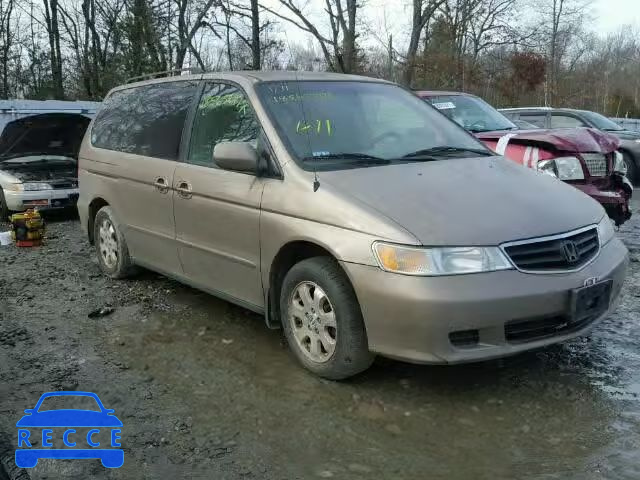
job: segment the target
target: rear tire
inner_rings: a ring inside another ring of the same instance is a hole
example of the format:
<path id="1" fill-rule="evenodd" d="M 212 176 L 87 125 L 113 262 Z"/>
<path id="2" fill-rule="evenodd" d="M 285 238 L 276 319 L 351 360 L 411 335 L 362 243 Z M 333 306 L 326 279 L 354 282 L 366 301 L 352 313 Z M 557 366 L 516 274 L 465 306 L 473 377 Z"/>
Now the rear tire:
<path id="1" fill-rule="evenodd" d="M 333 380 L 341 380 L 355 375 L 367 369 L 373 363 L 374 355 L 368 350 L 368 342 L 361 311 L 352 286 L 344 272 L 332 257 L 314 257 L 302 261 L 292 267 L 286 275 L 281 288 L 280 305 L 281 319 L 285 336 L 290 348 L 297 359 L 303 366 L 318 376 Z"/>
<path id="2" fill-rule="evenodd" d="M 120 226 L 110 206 L 104 206 L 97 212 L 94 223 L 94 242 L 101 270 L 108 276 L 115 279 L 119 279 L 128 277 L 135 273 L 135 268 L 129 253 L 127 245 Z"/>

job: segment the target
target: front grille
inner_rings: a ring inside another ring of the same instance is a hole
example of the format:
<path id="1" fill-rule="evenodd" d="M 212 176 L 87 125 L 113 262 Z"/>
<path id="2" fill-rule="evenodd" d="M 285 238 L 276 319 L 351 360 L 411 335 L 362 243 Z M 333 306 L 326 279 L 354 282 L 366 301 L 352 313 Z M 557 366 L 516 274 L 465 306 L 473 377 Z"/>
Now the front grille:
<path id="1" fill-rule="evenodd" d="M 599 251 L 599 240 L 596 226 L 588 229 L 564 235 L 508 244 L 503 247 L 505 251 L 517 268 L 526 271 L 541 272 L 573 270 L 581 267 L 593 259 Z"/>
<path id="2" fill-rule="evenodd" d="M 536 319 L 513 321 L 505 324 L 505 338 L 510 343 L 524 343 L 547 338 L 572 332 L 583 328 L 596 320 L 597 315 L 583 319 L 578 322 L 571 322 L 566 316 L 558 316 Z"/>
<path id="3" fill-rule="evenodd" d="M 69 182 L 64 182 L 66 183 L 52 183 L 51 186 L 55 190 L 67 190 L 72 188 L 76 188 L 76 187 L 73 183 Z"/>
<path id="4" fill-rule="evenodd" d="M 583 158 L 585 162 L 590 175 L 598 177 L 602 177 L 607 175 L 607 161 L 606 156 L 602 154 L 592 153 L 588 153 L 586 154 L 582 154 L 582 158 Z"/>
<path id="5" fill-rule="evenodd" d="M 56 181 L 54 182 L 50 182 L 51 187 L 56 190 L 61 189 L 72 189 L 77 188 L 77 182 L 69 181 Z"/>

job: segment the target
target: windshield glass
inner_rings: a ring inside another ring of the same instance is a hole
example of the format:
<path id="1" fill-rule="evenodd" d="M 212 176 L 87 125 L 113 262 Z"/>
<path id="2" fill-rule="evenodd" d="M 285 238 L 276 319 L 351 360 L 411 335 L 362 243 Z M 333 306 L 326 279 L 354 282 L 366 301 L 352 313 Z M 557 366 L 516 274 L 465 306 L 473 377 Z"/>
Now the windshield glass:
<path id="1" fill-rule="evenodd" d="M 614 131 L 623 130 L 623 128 L 615 122 L 600 114 L 595 112 L 586 111 L 582 113 L 591 121 L 596 128 L 601 130 Z"/>
<path id="2" fill-rule="evenodd" d="M 93 397 L 84 395 L 63 395 L 59 396 L 53 396 L 45 398 L 39 408 L 38 412 L 50 411 L 68 409 L 95 411 L 101 411 L 97 402 Z"/>
<path id="3" fill-rule="evenodd" d="M 513 123 L 490 105 L 479 98 L 465 95 L 442 95 L 424 98 L 425 100 L 467 130 L 474 132 L 509 130 L 518 129 Z"/>
<path id="4" fill-rule="evenodd" d="M 484 146 L 453 123 L 449 122 L 419 99 L 402 88 L 391 84 L 342 81 L 285 81 L 281 82 L 267 82 L 257 86 L 258 92 L 280 134 L 292 153 L 304 168 L 318 168 L 325 169 L 348 168 L 371 165 L 373 160 L 382 163 L 406 161 L 405 156 L 436 147 L 452 147 L 457 150 L 446 150 L 441 159 L 479 155 L 464 149 L 488 151 Z"/>

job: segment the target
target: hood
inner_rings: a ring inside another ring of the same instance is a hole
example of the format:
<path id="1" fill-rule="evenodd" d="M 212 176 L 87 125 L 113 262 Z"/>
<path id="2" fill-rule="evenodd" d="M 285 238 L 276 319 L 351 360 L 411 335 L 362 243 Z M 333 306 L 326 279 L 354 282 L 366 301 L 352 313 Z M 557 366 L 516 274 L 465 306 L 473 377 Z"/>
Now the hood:
<path id="1" fill-rule="evenodd" d="M 329 184 L 339 191 L 350 194 L 379 212 L 394 220 L 410 232 L 424 245 L 468 246 L 473 245 L 488 246 L 516 240 L 561 233 L 596 223 L 603 217 L 604 211 L 598 203 L 577 189 L 550 176 L 541 174 L 500 157 L 487 157 L 452 159 L 422 163 L 410 163 L 368 168 L 322 172 L 321 185 Z"/>
<path id="2" fill-rule="evenodd" d="M 113 427 L 122 426 L 122 422 L 114 415 L 108 415 L 104 412 L 81 410 L 52 410 L 23 416 L 15 425 L 19 427 L 23 426 L 34 427 Z"/>
<path id="3" fill-rule="evenodd" d="M 32 154 L 65 156 L 77 158 L 81 143 L 85 132 L 90 122 L 89 118 L 81 114 L 61 113 L 47 113 L 20 118 L 7 123 L 0 136 L 0 157 L 13 157 Z"/>
<path id="4" fill-rule="evenodd" d="M 565 128 L 561 129 L 544 129 L 509 131 L 485 132 L 474 134 L 480 140 L 498 140 L 505 135 L 512 135 L 509 143 L 520 143 L 529 145 L 546 146 L 556 150 L 571 152 L 594 153 L 611 153 L 619 147 L 620 140 L 615 135 L 591 128 Z"/>

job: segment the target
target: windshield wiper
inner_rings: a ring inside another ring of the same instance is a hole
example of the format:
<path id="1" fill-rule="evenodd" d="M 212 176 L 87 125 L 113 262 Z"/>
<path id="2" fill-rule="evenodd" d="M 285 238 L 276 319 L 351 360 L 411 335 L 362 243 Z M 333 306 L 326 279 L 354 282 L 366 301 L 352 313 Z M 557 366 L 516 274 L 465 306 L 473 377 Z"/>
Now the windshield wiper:
<path id="1" fill-rule="evenodd" d="M 313 160 L 315 161 L 320 160 L 340 160 L 357 161 L 358 164 L 389 164 L 390 160 L 362 153 L 350 152 L 346 152 L 344 153 L 336 153 L 324 155 L 318 155 L 306 157 L 302 160 L 306 161 Z"/>
<path id="2" fill-rule="evenodd" d="M 482 156 L 493 156 L 493 154 L 487 150 L 463 147 L 441 146 L 419 150 L 408 154 L 402 157 L 404 159 L 412 159 L 425 157 L 426 160 L 433 160 L 437 157 L 450 156 L 457 153 L 471 153 Z"/>

